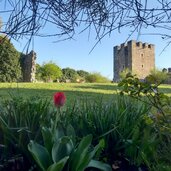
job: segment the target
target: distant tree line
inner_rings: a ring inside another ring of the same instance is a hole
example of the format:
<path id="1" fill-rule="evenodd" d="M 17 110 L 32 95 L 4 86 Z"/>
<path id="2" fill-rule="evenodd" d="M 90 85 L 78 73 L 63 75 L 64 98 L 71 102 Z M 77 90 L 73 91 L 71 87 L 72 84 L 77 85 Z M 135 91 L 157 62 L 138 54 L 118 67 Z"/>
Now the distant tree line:
<path id="1" fill-rule="evenodd" d="M 49 63 L 45 63 L 42 65 L 37 64 L 36 67 L 36 79 L 37 81 L 50 82 L 78 82 L 82 83 L 85 82 L 94 83 L 92 82 L 101 83 L 109 82 L 111 81 L 107 78 L 103 76 L 99 73 L 98 72 L 90 73 L 86 71 L 82 70 L 76 70 L 68 67 L 66 68 L 61 69 L 59 66 L 52 62 L 47 62 Z"/>

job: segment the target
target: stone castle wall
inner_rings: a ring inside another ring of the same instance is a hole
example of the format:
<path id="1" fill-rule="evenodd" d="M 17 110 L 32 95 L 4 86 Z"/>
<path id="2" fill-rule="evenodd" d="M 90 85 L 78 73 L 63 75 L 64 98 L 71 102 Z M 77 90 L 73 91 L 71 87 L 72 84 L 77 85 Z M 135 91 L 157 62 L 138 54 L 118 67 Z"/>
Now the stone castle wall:
<path id="1" fill-rule="evenodd" d="M 23 82 L 34 82 L 35 80 L 36 64 L 36 53 L 33 51 L 32 51 L 27 55 L 22 55 L 22 68 L 23 78 Z"/>
<path id="2" fill-rule="evenodd" d="M 140 42 L 137 42 L 132 40 L 125 44 L 121 44 L 120 46 L 115 46 L 114 49 L 114 81 L 119 81 L 120 77 L 119 75 L 125 68 L 129 69 L 132 73 L 137 75 L 139 79 L 143 79 L 148 75 L 149 75 L 151 70 L 154 69 L 155 65 L 155 58 L 154 45 Z"/>
<path id="3" fill-rule="evenodd" d="M 163 70 L 163 72 L 166 72 L 168 76 L 168 79 L 164 82 L 167 84 L 171 84 L 171 68 L 166 69 L 165 67 Z"/>

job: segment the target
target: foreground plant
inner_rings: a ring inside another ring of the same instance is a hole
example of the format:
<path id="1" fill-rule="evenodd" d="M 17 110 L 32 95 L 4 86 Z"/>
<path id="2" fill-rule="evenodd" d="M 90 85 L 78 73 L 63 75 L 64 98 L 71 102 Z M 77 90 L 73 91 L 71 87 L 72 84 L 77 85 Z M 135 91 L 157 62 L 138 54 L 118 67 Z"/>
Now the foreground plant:
<path id="1" fill-rule="evenodd" d="M 64 93 L 62 92 L 59 92 L 55 93 L 53 97 L 54 103 L 54 105 L 58 108 L 62 107 L 65 103 L 66 99 L 66 97 Z"/>
<path id="2" fill-rule="evenodd" d="M 152 130 L 146 122 L 145 118 L 149 111 L 148 106 L 132 98 L 124 96 L 116 95 L 114 99 L 109 102 L 104 101 L 103 99 L 94 101 L 93 102 L 88 99 L 80 100 L 73 106 L 67 106 L 67 110 L 62 112 L 61 119 L 62 123 L 66 125 L 70 123 L 75 128 L 76 134 L 80 137 L 86 136 L 88 134 L 93 134 L 93 142 L 94 146 L 102 137 L 105 142 L 105 147 L 100 156 L 100 160 L 106 161 L 115 167 L 122 170 L 127 169 L 132 169 L 133 166 L 141 169 L 146 166 L 144 159 L 149 161 L 153 160 L 153 150 L 150 150 L 155 147 L 155 139 L 152 134 L 151 135 Z"/>
<path id="3" fill-rule="evenodd" d="M 71 126 L 67 127 L 66 131 L 66 135 L 65 136 L 64 130 L 60 127 L 54 130 L 54 126 L 51 128 L 42 127 L 42 132 L 44 144 L 44 146 L 41 145 L 33 141 L 32 141 L 28 144 L 28 148 L 37 164 L 38 164 L 42 171 L 83 171 L 87 168 L 94 168 L 105 171 L 111 171 L 111 170 L 110 166 L 99 161 L 93 159 L 99 152 L 103 147 L 103 141 L 101 141 L 94 147 L 91 146 L 92 139 L 92 135 L 88 135 L 82 138 L 80 142 L 77 145 L 75 142 L 75 134 L 72 127 Z"/>
<path id="4" fill-rule="evenodd" d="M 171 164 L 170 166 L 171 161 L 170 157 L 171 145 L 171 99 L 163 93 L 159 91 L 159 86 L 161 82 L 157 81 L 154 81 L 150 82 L 151 78 L 151 77 L 146 80 L 148 81 L 143 82 L 134 76 L 130 74 L 127 74 L 126 78 L 122 80 L 119 84 L 122 90 L 121 91 L 121 95 L 126 94 L 143 102 L 149 106 L 150 112 L 146 117 L 145 119 L 148 124 L 152 129 L 154 131 L 150 132 L 146 132 L 146 134 L 144 135 L 150 134 L 152 137 L 153 142 L 157 142 L 155 144 L 151 145 L 151 153 L 152 151 L 154 156 L 153 159 L 156 159 L 151 162 L 145 158 L 144 159 L 145 162 L 151 170 L 171 170 Z M 148 154 L 149 150 L 148 150 L 146 154 Z"/>
<path id="5" fill-rule="evenodd" d="M 132 97 L 144 102 L 145 103 L 149 105 L 151 106 L 149 107 L 154 107 L 160 113 L 165 117 L 165 113 L 167 113 L 168 109 L 168 105 L 170 100 L 168 96 L 167 96 L 163 93 L 159 91 L 159 87 L 160 83 L 156 81 L 155 85 L 148 81 L 143 82 L 138 79 L 135 75 L 130 75 L 132 74 L 128 73 L 125 79 L 124 79 L 119 83 L 119 87 L 121 87 L 121 95 L 125 94 L 123 93 L 127 94 Z M 163 119 L 165 119 L 164 117 Z"/>
<path id="6" fill-rule="evenodd" d="M 15 167 L 21 170 L 26 170 L 31 167 L 33 163 L 31 159 L 31 155 L 27 149 L 27 145 L 30 141 L 32 139 L 38 142 L 42 142 L 41 127 L 40 125 L 49 125 L 50 120 L 53 116 L 53 112 L 50 106 L 50 102 L 44 99 L 44 100 L 38 97 L 33 97 L 26 99 L 21 98 L 23 97 L 17 96 L 11 96 L 11 98 L 7 100 L 1 101 L 0 106 L 0 154 L 1 152 L 0 159 L 0 164 L 2 167 L 0 170 L 10 170 Z"/>

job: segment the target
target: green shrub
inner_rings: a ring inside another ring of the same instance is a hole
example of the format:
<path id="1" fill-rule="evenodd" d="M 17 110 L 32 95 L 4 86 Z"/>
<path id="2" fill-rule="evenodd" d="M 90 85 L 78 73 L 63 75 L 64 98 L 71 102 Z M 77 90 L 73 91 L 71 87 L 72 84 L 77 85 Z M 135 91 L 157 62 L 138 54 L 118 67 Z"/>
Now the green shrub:
<path id="1" fill-rule="evenodd" d="M 164 72 L 157 69 L 152 70 L 149 75 L 149 76 L 146 77 L 147 82 L 150 82 L 148 83 L 159 85 L 163 83 L 167 80 L 168 80 L 169 76 L 168 76 L 167 72 Z"/>
<path id="2" fill-rule="evenodd" d="M 106 83 L 111 81 L 107 78 L 103 76 L 99 73 L 95 72 L 96 73 L 90 73 L 90 74 L 86 76 L 86 82 L 95 83 Z"/>
<path id="3" fill-rule="evenodd" d="M 127 77 L 120 82 L 119 85 L 122 89 L 120 94 L 127 94 L 132 97 L 143 102 L 144 104 L 148 104 L 150 111 L 150 115 L 147 116 L 147 121 L 148 121 L 152 122 L 151 127 L 153 131 L 153 132 L 146 132 L 146 136 L 148 134 L 147 133 L 153 137 L 153 138 L 149 140 L 145 138 L 146 140 L 143 145 L 143 148 L 148 148 L 143 150 L 147 151 L 143 154 L 144 161 L 146 165 L 151 169 L 149 170 L 159 170 L 163 168 L 162 170 L 169 170 L 169 166 L 171 162 L 170 158 L 171 142 L 171 99 L 167 96 L 161 92 L 160 93 L 158 85 L 159 86 L 161 82 L 161 78 L 160 81 L 148 82 L 142 82 L 137 78 L 136 77 L 131 75 L 127 75 Z M 148 156 L 152 156 L 151 151 L 154 154 L 152 158 L 154 160 L 149 160 Z M 147 142 L 151 142 L 152 139 L 154 143 L 150 144 L 146 143 Z M 156 153 L 153 152 L 156 151 Z M 155 84 L 150 84 L 153 83 Z M 150 148 L 147 147 L 149 146 Z"/>
<path id="4" fill-rule="evenodd" d="M 120 78 L 122 79 L 126 78 L 126 75 L 130 73 L 131 73 L 130 69 L 127 68 L 125 69 L 119 73 Z"/>

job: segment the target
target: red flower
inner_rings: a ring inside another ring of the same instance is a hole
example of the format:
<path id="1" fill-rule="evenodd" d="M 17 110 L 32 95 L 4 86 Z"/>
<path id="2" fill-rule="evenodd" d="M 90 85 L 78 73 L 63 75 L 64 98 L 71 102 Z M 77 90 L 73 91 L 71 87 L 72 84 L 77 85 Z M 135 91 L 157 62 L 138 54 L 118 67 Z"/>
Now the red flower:
<path id="1" fill-rule="evenodd" d="M 53 99 L 54 97 L 54 103 L 56 107 L 60 107 L 63 106 L 66 100 L 65 94 L 62 92 L 57 92 L 56 94 L 55 92 Z"/>

